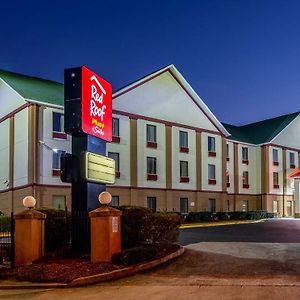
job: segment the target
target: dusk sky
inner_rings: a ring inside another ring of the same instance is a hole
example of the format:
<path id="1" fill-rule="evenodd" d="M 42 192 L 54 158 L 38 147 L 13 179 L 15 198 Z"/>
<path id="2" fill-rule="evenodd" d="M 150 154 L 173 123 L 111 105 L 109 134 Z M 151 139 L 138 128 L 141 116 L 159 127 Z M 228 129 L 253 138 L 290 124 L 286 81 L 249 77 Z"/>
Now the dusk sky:
<path id="1" fill-rule="evenodd" d="M 63 82 L 63 69 L 67 67 L 85 65 L 112 83 L 115 90 L 145 75 L 171 63 L 175 65 L 212 111 L 221 121 L 236 124 L 243 124 L 275 116 L 300 110 L 300 1 L 228 0 L 219 1 L 211 0 L 187 0 L 115 1 L 111 0 L 101 1 L 11 1 L 2 1 L 0 22 L 1 30 L 0 69 L 3 69 Z"/>

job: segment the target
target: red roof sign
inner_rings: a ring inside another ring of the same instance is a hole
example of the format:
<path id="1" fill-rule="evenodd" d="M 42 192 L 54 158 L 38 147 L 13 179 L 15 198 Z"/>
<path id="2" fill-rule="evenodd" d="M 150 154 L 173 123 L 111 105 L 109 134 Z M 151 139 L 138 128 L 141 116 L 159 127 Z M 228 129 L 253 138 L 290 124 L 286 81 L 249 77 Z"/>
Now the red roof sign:
<path id="1" fill-rule="evenodd" d="M 82 69 L 82 130 L 86 133 L 110 142 L 112 139 L 112 88 L 111 84 L 87 68 L 83 66 Z"/>

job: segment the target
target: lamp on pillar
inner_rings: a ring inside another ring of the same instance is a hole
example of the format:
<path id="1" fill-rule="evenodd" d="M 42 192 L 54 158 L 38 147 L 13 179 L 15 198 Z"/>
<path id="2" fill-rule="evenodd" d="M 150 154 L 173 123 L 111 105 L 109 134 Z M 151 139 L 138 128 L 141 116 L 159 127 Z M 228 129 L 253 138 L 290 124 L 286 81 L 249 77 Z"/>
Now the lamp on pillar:
<path id="1" fill-rule="evenodd" d="M 36 203 L 36 199 L 34 197 L 30 196 L 26 196 L 23 200 L 23 206 L 29 209 L 31 209 L 35 207 Z"/>

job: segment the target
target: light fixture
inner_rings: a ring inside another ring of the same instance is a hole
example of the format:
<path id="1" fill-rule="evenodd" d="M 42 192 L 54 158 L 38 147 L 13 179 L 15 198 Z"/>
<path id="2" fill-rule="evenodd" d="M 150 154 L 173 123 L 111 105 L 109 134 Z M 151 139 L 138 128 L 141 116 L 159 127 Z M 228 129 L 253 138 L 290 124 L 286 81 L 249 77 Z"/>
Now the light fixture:
<path id="1" fill-rule="evenodd" d="M 100 193 L 98 199 L 100 203 L 100 204 L 104 205 L 108 205 L 111 201 L 112 196 L 111 195 L 109 192 L 103 191 L 105 192 Z"/>
<path id="2" fill-rule="evenodd" d="M 34 197 L 30 196 L 26 196 L 23 200 L 23 206 L 29 208 L 27 209 L 31 209 L 34 208 L 34 207 L 36 203 L 36 199 Z"/>

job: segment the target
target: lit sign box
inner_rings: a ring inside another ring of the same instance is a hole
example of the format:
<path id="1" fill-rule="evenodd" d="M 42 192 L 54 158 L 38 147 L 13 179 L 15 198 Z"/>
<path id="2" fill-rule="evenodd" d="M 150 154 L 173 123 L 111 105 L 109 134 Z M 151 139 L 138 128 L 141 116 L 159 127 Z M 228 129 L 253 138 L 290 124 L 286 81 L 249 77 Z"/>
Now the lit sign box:
<path id="1" fill-rule="evenodd" d="M 85 152 L 84 156 L 85 172 L 85 179 L 88 181 L 99 183 L 110 184 L 114 184 L 115 182 L 115 160 L 112 159 L 105 156 L 104 156 L 89 152 Z"/>
<path id="2" fill-rule="evenodd" d="M 86 133 L 110 142 L 112 139 L 112 88 L 111 84 L 89 69 L 83 66 L 82 69 L 82 130 Z"/>

